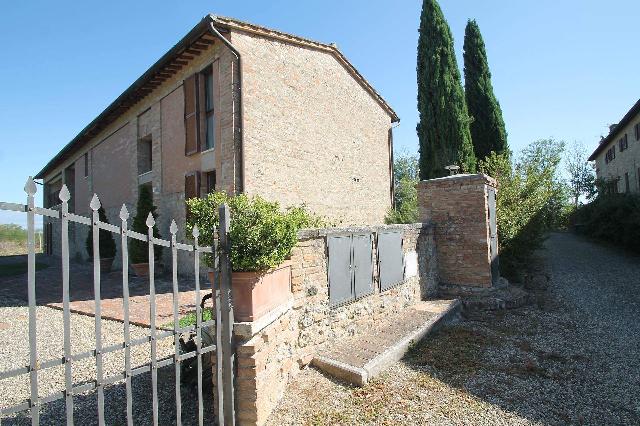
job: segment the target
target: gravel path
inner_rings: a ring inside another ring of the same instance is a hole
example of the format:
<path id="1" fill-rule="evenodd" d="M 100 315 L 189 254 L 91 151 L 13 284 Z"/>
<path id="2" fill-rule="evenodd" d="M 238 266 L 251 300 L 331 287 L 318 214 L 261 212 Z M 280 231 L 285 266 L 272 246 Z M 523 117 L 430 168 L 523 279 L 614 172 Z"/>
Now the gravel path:
<path id="1" fill-rule="evenodd" d="M 28 334 L 28 310 L 22 301 L 4 297 L 0 302 L 0 371 L 8 370 L 27 365 L 29 361 Z M 41 306 L 37 308 L 37 343 L 39 359 L 44 361 L 63 357 L 63 312 L 49 307 Z M 151 374 L 141 374 L 133 378 L 133 410 L 136 424 L 151 424 Z M 174 365 L 159 369 L 159 395 L 161 424 L 175 424 Z M 80 353 L 95 348 L 94 318 L 85 315 L 71 314 L 71 339 L 73 353 Z M 123 381 L 105 388 L 105 412 L 107 424 L 125 424 L 126 395 Z M 0 408 L 18 404 L 28 398 L 30 392 L 28 374 L 0 381 Z M 95 390 L 74 398 L 74 414 L 76 424 L 88 425 L 97 423 L 97 400 Z M 43 397 L 64 389 L 64 368 L 60 366 L 43 370 L 39 374 L 39 395 Z M 94 380 L 96 372 L 94 357 L 73 363 L 73 377 L 75 385 Z M 103 347 L 123 342 L 123 323 L 102 319 Z M 41 424 L 64 424 L 65 412 L 64 400 L 58 400 L 43 407 Z M 197 396 L 188 389 L 183 387 L 183 420 L 185 424 L 194 424 L 197 414 Z M 105 378 L 124 371 L 124 350 L 104 355 L 104 372 Z M 150 363 L 150 344 L 132 347 L 132 368 Z M 174 353 L 173 337 L 158 340 L 157 350 L 158 360 Z M 30 424 L 27 412 L 8 419 L 2 419 L 2 424 Z M 140 338 L 149 335 L 149 329 L 131 325 L 131 339 Z M 212 411 L 209 403 L 204 411 Z"/>
<path id="2" fill-rule="evenodd" d="M 313 369 L 304 370 L 292 381 L 289 391 L 269 420 L 270 425 L 299 424 L 467 424 L 471 425 L 590 424 L 640 425 L 640 259 L 568 234 L 554 234 L 547 240 L 544 254 L 552 279 L 547 293 L 539 294 L 535 305 L 511 311 L 471 316 L 465 321 L 447 328 L 417 345 L 403 361 L 395 365 L 377 380 L 363 388 L 354 388 L 332 380 Z"/>

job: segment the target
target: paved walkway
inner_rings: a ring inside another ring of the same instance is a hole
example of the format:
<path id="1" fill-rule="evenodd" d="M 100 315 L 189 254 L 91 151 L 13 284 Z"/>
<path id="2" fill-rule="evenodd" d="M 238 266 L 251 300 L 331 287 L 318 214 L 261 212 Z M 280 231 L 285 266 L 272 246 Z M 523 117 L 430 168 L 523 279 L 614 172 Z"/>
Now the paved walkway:
<path id="1" fill-rule="evenodd" d="M 640 425 L 640 273 L 640 257 L 598 244 L 570 234 L 551 234 L 545 245 L 544 257 L 550 267 L 551 283 L 546 293 L 540 294 L 535 305 L 503 312 L 486 313 L 448 327 L 417 345 L 402 362 L 397 363 L 378 379 L 362 388 L 354 388 L 311 369 L 305 370 L 290 383 L 289 390 L 267 423 L 272 425 L 305 424 L 412 424 L 448 425 L 455 424 L 493 425 L 587 424 Z"/>
<path id="2" fill-rule="evenodd" d="M 88 263 L 81 264 L 72 262 L 70 266 L 70 289 L 71 311 L 92 316 L 95 312 L 92 265 Z M 51 263 L 50 267 L 36 272 L 36 297 L 38 305 L 62 309 L 62 276 L 60 262 L 53 261 L 49 258 L 39 255 L 37 261 Z M 103 318 L 122 321 L 124 316 L 122 293 L 122 275 L 120 271 L 114 271 L 101 275 L 101 306 Z M 139 278 L 130 273 L 129 280 L 130 304 L 130 319 L 131 323 L 147 327 L 150 323 L 149 278 Z M 156 301 L 156 322 L 158 326 L 173 321 L 173 287 L 170 279 L 157 273 L 155 281 Z M 4 295 L 27 302 L 27 274 L 22 274 L 11 277 L 0 277 L 0 297 Z M 195 311 L 195 280 L 179 277 L 179 315 Z M 210 292 L 211 287 L 208 281 L 201 281 L 201 297 Z"/>

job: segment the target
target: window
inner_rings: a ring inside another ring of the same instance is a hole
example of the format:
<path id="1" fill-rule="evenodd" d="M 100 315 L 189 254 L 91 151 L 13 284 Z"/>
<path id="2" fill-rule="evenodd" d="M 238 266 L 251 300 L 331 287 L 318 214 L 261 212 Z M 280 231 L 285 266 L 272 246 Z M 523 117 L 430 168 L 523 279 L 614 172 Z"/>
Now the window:
<path id="1" fill-rule="evenodd" d="M 626 133 L 622 138 L 619 139 L 619 148 L 621 152 L 628 148 L 628 138 Z"/>
<path id="2" fill-rule="evenodd" d="M 185 201 L 190 199 L 200 197 L 200 172 L 195 171 L 185 175 L 185 182 L 184 197 Z M 189 210 L 187 206 L 185 206 L 186 210 L 186 215 L 188 219 L 189 216 Z"/>
<path id="3" fill-rule="evenodd" d="M 605 156 L 605 162 L 608 163 L 614 159 L 615 159 L 615 145 L 608 149 Z"/>
<path id="4" fill-rule="evenodd" d="M 88 153 L 85 153 L 84 156 L 84 176 L 85 178 L 88 177 L 89 173 L 89 164 Z"/>
<path id="5" fill-rule="evenodd" d="M 636 124 L 635 124 L 634 128 L 635 132 L 635 140 L 638 141 L 640 140 L 640 122 Z"/>
<path id="6" fill-rule="evenodd" d="M 183 83 L 184 99 L 185 141 L 185 155 L 190 155 L 205 150 L 211 149 L 215 147 L 216 130 L 216 119 L 215 115 L 216 101 L 218 94 L 217 85 L 217 64 L 215 63 L 200 72 L 192 75 L 185 79 Z"/>
<path id="7" fill-rule="evenodd" d="M 629 177 L 628 173 L 625 173 L 625 192 L 630 192 L 630 188 Z"/>
<path id="8" fill-rule="evenodd" d="M 216 172 L 214 169 L 213 171 L 205 172 L 204 175 L 204 185 L 205 183 L 204 191 L 204 195 L 209 194 L 215 191 L 216 189 Z"/>
<path id="9" fill-rule="evenodd" d="M 138 143 L 137 151 L 138 157 L 138 176 L 148 172 L 152 171 L 152 140 L 150 136 L 141 139 Z"/>
<path id="10" fill-rule="evenodd" d="M 215 145 L 215 138 L 214 130 L 215 126 L 214 113 L 214 102 L 213 98 L 214 94 L 214 86 L 212 69 L 209 69 L 202 74 L 205 83 L 204 86 L 204 91 L 205 137 L 205 150 L 212 149 Z"/>

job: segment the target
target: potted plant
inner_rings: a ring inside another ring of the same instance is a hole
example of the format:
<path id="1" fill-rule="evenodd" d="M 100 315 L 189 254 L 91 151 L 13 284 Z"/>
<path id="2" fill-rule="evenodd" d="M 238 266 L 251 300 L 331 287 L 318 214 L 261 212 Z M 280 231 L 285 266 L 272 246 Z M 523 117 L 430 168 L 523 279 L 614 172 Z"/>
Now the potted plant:
<path id="1" fill-rule="evenodd" d="M 151 189 L 147 184 L 140 187 L 136 210 L 136 214 L 133 220 L 132 230 L 145 235 L 148 233 L 148 227 L 146 223 L 147 218 L 150 212 L 156 220 L 157 218 L 156 207 L 153 203 Z M 132 267 L 136 275 L 140 277 L 149 275 L 148 250 L 148 242 L 137 240 L 139 239 L 131 239 L 129 245 L 129 253 Z M 162 246 L 155 246 L 154 250 L 154 261 L 159 261 L 162 251 Z M 157 238 L 161 238 L 156 224 L 153 225 L 153 235 Z"/>
<path id="2" fill-rule="evenodd" d="M 106 230 L 100 229 L 99 232 L 99 242 L 100 268 L 101 272 L 107 273 L 111 271 L 112 266 L 116 252 L 116 245 L 112 233 Z M 93 232 L 91 228 L 85 242 L 87 252 L 90 259 L 93 257 Z M 100 222 L 109 223 L 104 208 L 100 207 L 98 210 L 99 220 Z"/>
<path id="3" fill-rule="evenodd" d="M 277 202 L 269 202 L 258 196 L 250 198 L 245 195 L 228 196 L 222 192 L 214 192 L 205 197 L 187 200 L 189 211 L 187 222 L 187 235 L 192 235 L 193 226 L 197 225 L 200 231 L 199 244 L 204 245 L 212 245 L 215 229 L 219 225 L 218 207 L 224 203 L 229 206 L 231 217 L 229 236 L 231 248 L 230 254 L 232 269 L 232 294 L 236 321 L 254 321 L 289 299 L 291 295 L 291 276 L 290 265 L 286 262 L 298 240 L 297 235 L 299 228 L 319 226 L 322 220 L 310 214 L 302 207 L 289 208 L 283 211 Z M 204 262 L 210 267 L 214 266 L 211 256 L 207 256 Z M 210 279 L 215 287 L 211 272 Z"/>

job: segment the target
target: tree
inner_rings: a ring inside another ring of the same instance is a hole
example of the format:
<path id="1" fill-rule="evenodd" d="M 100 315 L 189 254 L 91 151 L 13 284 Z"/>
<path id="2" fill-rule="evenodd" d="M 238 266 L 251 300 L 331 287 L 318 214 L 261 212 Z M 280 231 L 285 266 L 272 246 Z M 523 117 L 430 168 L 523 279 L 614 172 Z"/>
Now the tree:
<path id="1" fill-rule="evenodd" d="M 445 165 L 459 165 L 463 172 L 476 172 L 476 162 L 469 127 L 469 119 L 453 45 L 453 39 L 448 25 L 436 0 L 424 0 L 421 15 L 417 56 L 417 73 L 419 122 L 417 126 L 420 155 L 419 166 L 421 179 L 430 179 L 447 175 Z"/>
<path id="2" fill-rule="evenodd" d="M 533 142 L 525 148 L 517 159 L 512 159 L 510 153 L 497 154 L 493 152 L 484 160 L 480 160 L 480 170 L 497 179 L 498 187 L 496 206 L 501 273 L 509 279 L 519 281 L 519 273 L 530 261 L 534 251 L 542 246 L 546 233 L 566 220 L 566 208 L 568 201 L 566 187 L 558 174 L 565 142 L 547 139 Z"/>
<path id="3" fill-rule="evenodd" d="M 106 259 L 115 257 L 116 253 L 116 245 L 112 233 L 106 230 L 101 229 L 99 232 L 99 253 L 101 258 Z M 86 236 L 85 245 L 89 258 L 93 257 L 93 232 L 91 229 Z M 100 222 L 109 223 L 103 206 L 98 209 L 99 220 Z"/>
<path id="4" fill-rule="evenodd" d="M 569 176 L 570 191 L 574 206 L 578 207 L 581 196 L 590 200 L 594 198 L 597 192 L 596 187 L 596 180 L 592 168 L 587 159 L 587 152 L 583 144 L 576 141 L 570 147 L 565 158 L 566 170 Z"/>
<path id="5" fill-rule="evenodd" d="M 485 46 L 480 30 L 475 20 L 469 20 L 465 30 L 464 51 L 465 96 L 469 113 L 472 118 L 470 126 L 471 136 L 475 155 L 478 160 L 483 160 L 493 151 L 499 154 L 508 151 L 507 135 L 500 105 L 494 94 Z"/>
<path id="6" fill-rule="evenodd" d="M 418 160 L 416 156 L 408 153 L 402 153 L 394 159 L 394 168 L 393 172 L 394 184 L 394 205 L 385 218 L 386 223 L 415 223 L 418 219 L 417 194 L 416 186 L 418 183 Z"/>
<path id="7" fill-rule="evenodd" d="M 157 208 L 153 203 L 151 188 L 147 184 L 140 187 L 136 210 L 136 214 L 133 220 L 132 230 L 142 234 L 147 235 L 148 229 L 146 222 L 149 213 L 151 213 L 156 221 L 158 216 L 156 212 Z M 130 257 L 132 263 L 148 263 L 148 243 L 135 239 L 131 239 L 129 245 Z M 154 246 L 154 254 L 156 262 L 161 256 L 162 246 Z M 157 226 L 154 223 L 153 230 L 154 237 L 159 238 L 160 236 Z"/>

